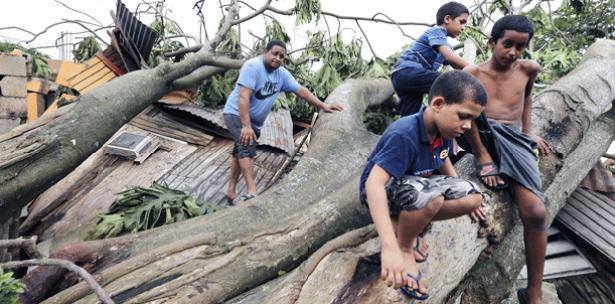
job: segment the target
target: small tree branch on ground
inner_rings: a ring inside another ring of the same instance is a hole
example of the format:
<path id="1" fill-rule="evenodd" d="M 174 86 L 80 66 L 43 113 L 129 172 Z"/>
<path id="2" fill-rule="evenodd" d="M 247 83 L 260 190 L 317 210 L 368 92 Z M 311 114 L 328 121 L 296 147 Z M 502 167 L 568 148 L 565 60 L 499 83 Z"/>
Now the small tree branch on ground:
<path id="1" fill-rule="evenodd" d="M 29 260 L 8 262 L 0 264 L 0 268 L 8 269 L 25 267 L 36 266 L 53 266 L 65 268 L 79 275 L 89 286 L 95 293 L 102 303 L 107 304 L 114 304 L 113 300 L 105 292 L 96 281 L 92 275 L 82 268 L 68 261 L 59 259 L 39 258 L 41 259 L 33 259 Z"/>

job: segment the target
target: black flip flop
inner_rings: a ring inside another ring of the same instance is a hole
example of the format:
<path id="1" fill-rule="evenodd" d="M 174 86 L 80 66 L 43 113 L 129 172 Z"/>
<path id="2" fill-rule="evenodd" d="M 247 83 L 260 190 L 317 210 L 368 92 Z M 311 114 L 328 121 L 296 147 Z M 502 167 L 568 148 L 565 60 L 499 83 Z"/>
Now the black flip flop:
<path id="1" fill-rule="evenodd" d="M 517 296 L 520 304 L 529 304 L 527 300 L 526 299 L 526 288 L 521 288 L 517 290 Z"/>

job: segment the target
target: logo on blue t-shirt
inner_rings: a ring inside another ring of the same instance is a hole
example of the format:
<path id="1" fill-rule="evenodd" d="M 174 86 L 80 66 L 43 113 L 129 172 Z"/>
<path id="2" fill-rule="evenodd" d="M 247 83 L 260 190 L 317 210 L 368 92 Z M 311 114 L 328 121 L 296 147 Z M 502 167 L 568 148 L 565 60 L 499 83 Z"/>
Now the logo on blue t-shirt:
<path id="1" fill-rule="evenodd" d="M 255 93 L 255 97 L 260 100 L 263 100 L 277 93 L 276 88 L 277 82 L 273 82 L 268 80 L 261 89 L 260 89 Z"/>

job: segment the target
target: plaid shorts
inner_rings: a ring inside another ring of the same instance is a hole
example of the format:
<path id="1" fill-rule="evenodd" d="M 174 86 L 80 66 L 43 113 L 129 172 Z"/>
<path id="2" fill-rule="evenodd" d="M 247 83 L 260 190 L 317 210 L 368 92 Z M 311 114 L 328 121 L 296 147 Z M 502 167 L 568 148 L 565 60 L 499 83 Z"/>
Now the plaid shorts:
<path id="1" fill-rule="evenodd" d="M 396 216 L 402 211 L 411 211 L 423 208 L 431 201 L 435 198 L 441 195 L 447 200 L 458 199 L 476 193 L 480 193 L 478 186 L 470 181 L 455 177 L 440 175 L 434 175 L 428 178 L 416 176 L 407 175 L 400 179 L 391 178 L 387 184 L 386 189 L 389 208 L 391 216 Z M 361 193 L 361 203 L 367 205 L 367 198 L 365 193 Z"/>

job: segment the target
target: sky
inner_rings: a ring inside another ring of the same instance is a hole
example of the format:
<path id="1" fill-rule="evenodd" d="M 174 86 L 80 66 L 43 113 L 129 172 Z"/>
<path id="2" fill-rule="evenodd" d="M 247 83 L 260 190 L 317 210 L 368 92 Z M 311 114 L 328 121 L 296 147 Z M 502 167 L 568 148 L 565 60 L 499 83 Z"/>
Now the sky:
<path id="1" fill-rule="evenodd" d="M 435 22 L 435 13 L 440 5 L 448 1 L 442 0 L 418 1 L 385 0 L 379 1 L 353 0 L 321 0 L 323 10 L 342 15 L 369 17 L 378 12 L 382 13 L 398 21 L 412 21 L 430 23 Z M 20 27 L 35 33 L 42 31 L 47 26 L 63 19 L 88 21 L 97 24 L 95 20 L 84 15 L 70 10 L 55 0 L 21 0 L 12 2 L 10 7 L 0 10 L 0 28 L 13 26 Z M 412 41 L 403 35 L 394 25 L 378 24 L 370 22 L 360 22 L 377 55 L 381 57 L 387 57 Z M 192 7 L 196 0 L 167 0 L 166 14 L 171 19 L 177 22 L 185 32 L 195 36 L 199 35 L 198 17 Z M 115 10 L 116 0 L 57 0 L 91 16 L 105 25 L 112 25 L 109 11 Z M 299 48 L 305 44 L 306 30 L 314 30 L 313 26 L 305 26 L 295 27 L 294 18 L 269 13 L 278 19 L 286 28 L 292 42 L 290 49 Z M 65 24 L 51 28 L 28 46 L 33 47 L 53 46 L 55 41 L 61 32 L 83 31 L 81 27 L 71 24 Z M 211 36 L 221 17 L 218 1 L 206 0 L 204 9 L 207 27 Z M 251 46 L 252 38 L 248 31 L 258 36 L 264 34 L 264 17 L 257 17 L 242 26 L 242 41 Z M 17 30 L 0 30 L 0 40 L 16 42 L 30 39 L 33 35 Z M 342 21 L 340 25 L 343 30 L 343 37 L 362 36 L 354 21 Z M 422 26 L 403 26 L 408 35 L 416 37 L 426 29 Z M 273 2 L 274 6 L 281 9 L 288 9 L 295 5 L 293 0 L 278 0 Z M 60 58 L 60 51 L 56 48 L 43 48 L 39 50 L 55 58 Z M 132 12 L 142 0 L 122 0 Z M 326 18 L 332 31 L 336 31 L 339 26 L 334 18 Z M 260 0 L 246 0 L 250 4 L 257 8 L 266 1 Z M 147 25 L 153 20 L 151 15 L 141 15 L 141 20 Z M 80 34 L 70 37 L 72 43 L 77 42 L 88 34 Z M 372 57 L 368 47 L 364 45 L 364 57 Z M 248 14 L 251 10 L 244 6 L 240 11 L 240 15 Z M 108 35 L 103 31 L 99 31 L 98 35 L 109 41 Z M 475 0 L 460 0 L 469 7 Z M 322 19 L 319 23 L 320 28 L 327 29 Z"/>
<path id="2" fill-rule="evenodd" d="M 15 42 L 29 40 L 33 35 L 14 29 L 1 29 L 8 27 L 19 27 L 35 33 L 41 32 L 49 25 L 66 19 L 87 21 L 93 23 L 87 27 L 96 28 L 98 23 L 105 25 L 113 25 L 109 11 L 115 10 L 116 0 L 12 0 L 10 7 L 0 10 L 0 40 Z M 378 1 L 356 0 L 321 0 L 322 10 L 341 15 L 370 17 L 377 13 L 382 13 L 397 21 L 434 23 L 437 8 L 449 0 L 382 0 Z M 368 22 L 360 22 L 377 56 L 384 58 L 402 49 L 404 45 L 410 44 L 412 40 L 404 36 L 396 26 L 387 24 Z M 166 0 L 165 16 L 178 23 L 184 32 L 196 37 L 200 35 L 196 11 L 192 8 L 196 0 Z M 56 59 L 69 59 L 71 47 L 57 48 L 53 46 L 62 32 L 84 31 L 82 27 L 72 24 L 64 24 L 50 28 L 27 46 L 44 48 L 38 49 Z M 300 48 L 306 43 L 306 31 L 317 29 L 312 25 L 295 26 L 294 17 L 278 15 L 268 12 L 284 25 L 291 39 L 289 50 Z M 263 36 L 266 17 L 256 17 L 241 26 L 242 42 L 251 46 L 253 39 L 252 35 Z M 219 1 L 205 0 L 204 14 L 209 35 L 213 35 L 213 29 L 217 28 L 221 15 Z M 354 36 L 363 37 L 355 22 L 350 20 L 338 22 L 333 18 L 326 17 L 331 30 L 336 31 L 341 27 L 343 36 L 347 41 Z M 417 37 L 425 30 L 425 26 L 403 26 L 403 30 L 410 36 Z M 274 0 L 272 5 L 281 9 L 288 9 L 294 6 L 294 0 Z M 143 0 L 122 0 L 132 12 L 139 4 L 144 9 Z M 89 34 L 79 34 L 65 37 L 66 42 L 76 43 Z M 146 24 L 150 24 L 153 19 L 152 15 L 141 14 L 140 19 Z M 362 56 L 369 59 L 373 55 L 365 42 Z M 266 0 L 245 0 L 254 7 L 260 7 Z M 457 0 L 471 9 L 478 0 Z M 250 13 L 251 9 L 244 5 L 239 12 L 242 16 Z M 103 30 L 96 33 L 109 43 L 108 34 Z M 324 30 L 326 25 L 322 18 L 317 27 Z M 67 9 L 63 4 L 89 15 L 89 16 Z M 522 0 L 514 0 L 517 5 Z M 450 39 L 451 44 L 457 42 Z M 189 40 L 190 45 L 196 43 Z M 228 0 L 221 0 L 226 4 Z"/>

